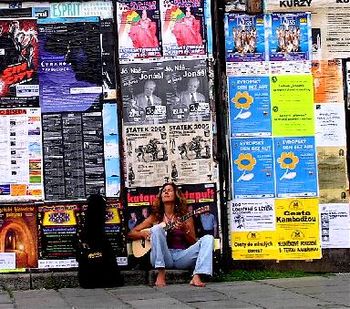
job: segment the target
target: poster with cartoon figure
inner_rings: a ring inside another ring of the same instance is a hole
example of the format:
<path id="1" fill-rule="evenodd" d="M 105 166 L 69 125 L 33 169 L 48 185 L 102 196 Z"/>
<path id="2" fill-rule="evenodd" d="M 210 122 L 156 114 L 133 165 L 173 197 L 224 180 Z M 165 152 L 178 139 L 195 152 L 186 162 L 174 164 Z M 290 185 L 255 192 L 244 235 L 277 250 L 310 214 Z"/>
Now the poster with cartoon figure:
<path id="1" fill-rule="evenodd" d="M 118 41 L 119 43 L 119 59 L 129 59 L 155 57 L 161 57 L 160 18 L 159 1 L 147 1 L 141 0 L 137 1 L 123 0 L 117 2 Z"/>
<path id="2" fill-rule="evenodd" d="M 276 184 L 277 197 L 307 196 L 317 196 L 318 192 L 317 169 L 316 162 L 315 141 L 315 137 L 297 137 L 293 138 L 275 138 L 274 140 Z"/>
<path id="3" fill-rule="evenodd" d="M 161 0 L 161 14 L 162 32 L 163 54 L 166 57 L 186 56 L 197 55 L 206 55 L 206 41 L 204 7 L 204 0 L 186 0 L 182 1 L 174 0 Z"/>
<path id="4" fill-rule="evenodd" d="M 311 58 L 312 45 L 311 24 L 311 13 L 282 13 L 276 14 L 267 15 L 269 19 L 269 61 L 282 61 L 305 60 L 310 60 Z"/>
<path id="5" fill-rule="evenodd" d="M 265 19 L 264 15 L 250 15 L 231 13 L 225 15 L 225 34 L 226 56 L 226 61 L 231 62 L 262 61 L 266 60 L 267 50 L 266 38 L 265 23 Z"/>
<path id="6" fill-rule="evenodd" d="M 271 136 L 272 127 L 271 126 L 270 85 L 269 78 L 266 76 L 256 77 L 229 77 L 228 81 L 230 116 L 231 136 Z"/>
<path id="7" fill-rule="evenodd" d="M 272 138 L 238 138 L 236 139 L 231 139 L 232 165 L 233 176 L 232 174 L 234 198 L 266 198 L 275 196 L 274 181 L 274 173 L 272 149 Z"/>

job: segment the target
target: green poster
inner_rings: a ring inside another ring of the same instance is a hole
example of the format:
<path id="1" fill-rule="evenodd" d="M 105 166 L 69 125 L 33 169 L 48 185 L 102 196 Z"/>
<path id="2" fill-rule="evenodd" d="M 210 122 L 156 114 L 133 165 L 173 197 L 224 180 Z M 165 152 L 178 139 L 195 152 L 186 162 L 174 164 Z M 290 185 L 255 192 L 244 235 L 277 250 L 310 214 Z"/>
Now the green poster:
<path id="1" fill-rule="evenodd" d="M 273 136 L 277 137 L 292 136 L 314 136 L 314 115 L 313 92 L 313 79 L 312 75 L 284 75 L 280 76 L 271 76 L 271 95 L 272 117 L 272 128 Z"/>

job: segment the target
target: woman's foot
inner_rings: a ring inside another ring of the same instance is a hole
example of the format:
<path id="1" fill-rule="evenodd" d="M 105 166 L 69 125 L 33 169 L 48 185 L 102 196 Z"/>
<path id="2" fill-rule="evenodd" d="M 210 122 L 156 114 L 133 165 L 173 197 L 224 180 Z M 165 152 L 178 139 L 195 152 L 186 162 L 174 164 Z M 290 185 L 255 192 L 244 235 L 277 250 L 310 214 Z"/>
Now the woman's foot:
<path id="1" fill-rule="evenodd" d="M 160 287 L 165 287 L 166 285 L 166 276 L 165 269 L 158 269 L 157 280 L 156 278 L 155 286 Z"/>
<path id="2" fill-rule="evenodd" d="M 200 276 L 196 274 L 196 276 L 195 274 L 190 282 L 190 285 L 197 287 L 204 287 L 207 285 L 201 281 Z"/>

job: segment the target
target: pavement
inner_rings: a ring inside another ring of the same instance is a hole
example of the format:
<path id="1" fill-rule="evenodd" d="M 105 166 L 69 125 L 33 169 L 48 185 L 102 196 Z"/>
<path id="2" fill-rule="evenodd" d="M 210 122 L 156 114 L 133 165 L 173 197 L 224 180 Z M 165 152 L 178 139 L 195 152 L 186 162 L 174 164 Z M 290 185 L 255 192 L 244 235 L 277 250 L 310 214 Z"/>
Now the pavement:
<path id="1" fill-rule="evenodd" d="M 68 308 L 72 309 L 85 308 L 121 308 L 150 309 L 167 308 L 171 309 L 180 308 L 276 308 L 350 308 L 350 274 L 334 274 L 326 276 L 318 276 L 283 279 L 273 279 L 253 281 L 227 282 L 223 283 L 209 282 L 205 288 L 192 287 L 188 284 L 170 284 L 163 288 L 158 288 L 143 284 L 143 285 L 126 286 L 112 289 L 91 289 L 71 288 L 27 290 L 18 291 L 9 289 L 0 291 L 0 309 L 24 308 L 28 309 L 53 308 L 51 309 Z"/>

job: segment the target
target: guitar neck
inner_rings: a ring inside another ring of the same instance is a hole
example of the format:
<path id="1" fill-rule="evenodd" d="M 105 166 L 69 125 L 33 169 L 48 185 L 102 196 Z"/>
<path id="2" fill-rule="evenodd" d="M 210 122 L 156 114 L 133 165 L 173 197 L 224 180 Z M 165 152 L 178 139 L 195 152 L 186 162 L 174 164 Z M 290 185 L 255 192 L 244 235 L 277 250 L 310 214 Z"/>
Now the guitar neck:
<path id="1" fill-rule="evenodd" d="M 187 220 L 189 218 L 194 215 L 194 211 L 192 211 L 184 215 L 177 220 L 177 222 L 183 222 Z M 164 228 L 165 231 L 167 231 L 173 228 L 175 224 L 173 223 L 168 223 Z"/>

